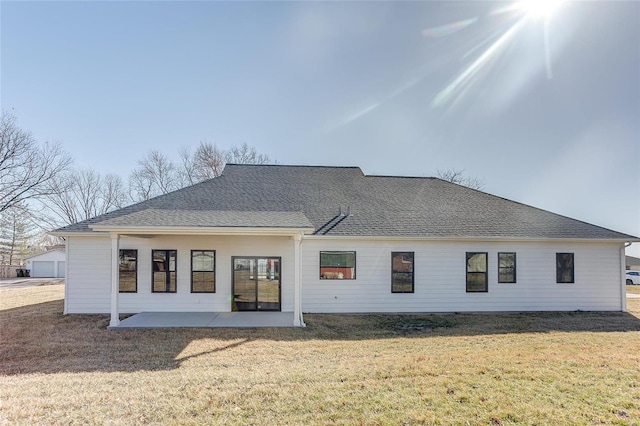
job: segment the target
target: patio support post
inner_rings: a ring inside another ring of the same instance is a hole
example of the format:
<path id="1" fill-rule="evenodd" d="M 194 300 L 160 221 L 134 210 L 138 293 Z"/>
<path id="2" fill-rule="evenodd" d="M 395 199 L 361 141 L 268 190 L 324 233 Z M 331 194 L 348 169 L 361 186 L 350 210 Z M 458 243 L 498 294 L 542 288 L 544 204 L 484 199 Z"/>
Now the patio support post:
<path id="1" fill-rule="evenodd" d="M 111 286 L 111 308 L 110 310 L 111 314 L 110 327 L 116 327 L 120 324 L 118 304 L 119 290 L 119 234 L 111 234 Z"/>
<path id="2" fill-rule="evenodd" d="M 294 244 L 294 326 L 301 327 L 305 327 L 306 325 L 303 320 L 301 308 L 301 254 L 302 232 L 293 236 Z"/>

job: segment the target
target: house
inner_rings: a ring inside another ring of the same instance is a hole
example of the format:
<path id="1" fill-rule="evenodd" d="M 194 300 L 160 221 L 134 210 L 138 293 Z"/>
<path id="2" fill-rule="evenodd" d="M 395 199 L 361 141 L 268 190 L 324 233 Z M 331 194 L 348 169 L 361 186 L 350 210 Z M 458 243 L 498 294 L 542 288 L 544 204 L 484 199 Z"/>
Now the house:
<path id="1" fill-rule="evenodd" d="M 626 256 L 626 269 L 629 270 L 640 270 L 640 258 L 630 256 Z"/>
<path id="2" fill-rule="evenodd" d="M 66 257 L 64 248 L 57 247 L 52 249 L 29 256 L 25 258 L 26 262 L 26 269 L 30 269 L 30 277 L 65 277 Z"/>
<path id="3" fill-rule="evenodd" d="M 111 313 L 111 327 L 119 324 L 119 313 L 266 311 L 292 312 L 292 325 L 304 326 L 302 313 L 431 312 L 625 310 L 624 244 L 640 239 L 435 178 L 366 175 L 357 167 L 336 167 L 227 164 L 222 176 L 58 230 L 52 234 L 66 238 L 67 268 L 64 313 Z"/>

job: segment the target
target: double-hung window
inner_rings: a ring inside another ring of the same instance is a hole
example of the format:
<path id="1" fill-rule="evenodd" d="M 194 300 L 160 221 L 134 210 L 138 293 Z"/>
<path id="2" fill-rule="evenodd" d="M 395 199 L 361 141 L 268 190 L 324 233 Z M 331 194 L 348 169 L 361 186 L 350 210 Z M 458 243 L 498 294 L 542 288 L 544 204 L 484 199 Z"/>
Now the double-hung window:
<path id="1" fill-rule="evenodd" d="M 391 255 L 392 270 L 391 285 L 391 289 L 392 293 L 414 293 L 414 252 L 392 252 Z"/>
<path id="2" fill-rule="evenodd" d="M 176 274 L 177 254 L 177 250 L 152 250 L 152 292 L 167 293 L 176 293 Z"/>
<path id="3" fill-rule="evenodd" d="M 121 249 L 119 252 L 119 293 L 133 293 L 137 292 L 137 250 L 133 249 Z"/>
<path id="4" fill-rule="evenodd" d="M 487 254 L 486 252 L 466 252 L 466 292 L 488 292 Z"/>
<path id="5" fill-rule="evenodd" d="M 498 283 L 516 283 L 516 253 L 510 252 L 502 252 L 498 254 Z"/>
<path id="6" fill-rule="evenodd" d="M 556 253 L 556 277 L 557 283 L 574 283 L 574 253 Z"/>
<path id="7" fill-rule="evenodd" d="M 215 293 L 215 250 L 191 250 L 191 293 Z"/>

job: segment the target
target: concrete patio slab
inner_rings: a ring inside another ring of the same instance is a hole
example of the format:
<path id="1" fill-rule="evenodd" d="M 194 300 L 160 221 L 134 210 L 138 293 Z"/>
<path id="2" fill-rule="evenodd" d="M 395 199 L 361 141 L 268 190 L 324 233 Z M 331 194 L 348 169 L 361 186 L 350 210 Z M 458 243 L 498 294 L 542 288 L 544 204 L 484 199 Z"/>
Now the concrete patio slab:
<path id="1" fill-rule="evenodd" d="M 293 327 L 293 312 L 237 312 L 215 313 L 177 312 L 142 312 L 122 320 L 117 327 L 107 327 L 110 329 L 147 328 L 247 328 L 270 327 Z"/>
<path id="2" fill-rule="evenodd" d="M 218 313 L 214 323 L 216 327 L 244 327 L 248 328 L 257 327 L 293 327 L 294 316 L 292 312 L 229 312 L 225 313 Z"/>

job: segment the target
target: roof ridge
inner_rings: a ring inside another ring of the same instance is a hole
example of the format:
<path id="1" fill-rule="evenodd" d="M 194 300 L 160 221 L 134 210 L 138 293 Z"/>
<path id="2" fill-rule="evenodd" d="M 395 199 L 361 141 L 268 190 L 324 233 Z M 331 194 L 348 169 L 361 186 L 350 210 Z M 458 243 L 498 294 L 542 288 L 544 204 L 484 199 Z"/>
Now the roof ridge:
<path id="1" fill-rule="evenodd" d="M 226 163 L 225 167 L 228 166 L 258 167 L 276 167 L 299 168 L 327 168 L 332 169 L 336 168 L 347 169 L 356 169 L 361 170 L 360 166 L 338 166 L 316 165 L 306 165 L 284 164 L 253 164 L 231 163 Z"/>
<path id="2" fill-rule="evenodd" d="M 365 175 L 365 177 L 380 178 L 392 178 L 411 179 L 439 179 L 439 178 L 431 176 L 409 176 L 389 175 L 382 175 L 373 174 L 369 175 Z"/>

